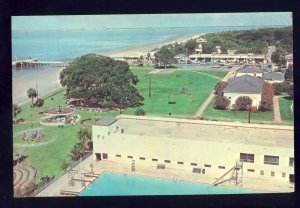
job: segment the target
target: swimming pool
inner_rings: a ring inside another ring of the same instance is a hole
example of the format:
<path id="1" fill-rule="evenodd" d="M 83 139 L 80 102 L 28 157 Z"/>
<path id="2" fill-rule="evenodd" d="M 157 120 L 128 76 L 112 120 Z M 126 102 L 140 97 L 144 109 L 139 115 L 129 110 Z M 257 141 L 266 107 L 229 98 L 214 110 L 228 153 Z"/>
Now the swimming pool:
<path id="1" fill-rule="evenodd" d="M 152 178 L 140 176 L 125 175 L 116 173 L 104 172 L 103 174 L 78 195 L 81 196 L 113 196 L 136 195 L 182 195 L 205 194 L 235 194 L 258 193 L 264 193 L 257 190 L 253 190 L 220 186 L 212 186 L 212 185 L 196 183 L 180 181 L 177 182 L 172 180 Z"/>

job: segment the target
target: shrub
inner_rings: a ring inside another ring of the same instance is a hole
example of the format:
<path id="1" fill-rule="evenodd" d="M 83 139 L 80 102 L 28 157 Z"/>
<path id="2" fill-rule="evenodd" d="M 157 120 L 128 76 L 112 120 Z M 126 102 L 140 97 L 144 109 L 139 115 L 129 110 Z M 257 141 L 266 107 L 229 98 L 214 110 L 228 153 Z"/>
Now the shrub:
<path id="1" fill-rule="evenodd" d="M 289 97 L 288 98 L 293 100 L 294 98 L 294 92 L 293 85 L 289 85 L 289 87 L 288 87 L 286 92 L 288 93 Z"/>
<path id="2" fill-rule="evenodd" d="M 252 99 L 250 97 L 246 96 L 241 96 L 237 98 L 234 105 L 233 106 L 234 109 L 240 111 L 244 111 L 249 110 L 249 106 L 250 108 L 252 104 Z"/>
<path id="3" fill-rule="evenodd" d="M 228 108 L 230 103 L 230 100 L 226 97 L 222 96 L 224 97 L 217 97 L 215 105 L 215 108 L 224 110 Z"/>
<path id="4" fill-rule="evenodd" d="M 263 111 L 267 111 L 272 110 L 273 106 L 273 102 L 274 92 L 273 85 L 270 83 L 264 83 L 263 87 L 263 91 L 261 97 L 261 103 L 259 107 L 259 110 Z"/>
<path id="5" fill-rule="evenodd" d="M 61 166 L 62 171 L 63 170 L 65 170 L 70 166 L 70 162 L 68 162 L 64 160 Z"/>
<path id="6" fill-rule="evenodd" d="M 281 93 L 282 91 L 283 93 L 283 85 L 280 83 L 274 83 L 272 84 L 273 86 L 275 96 L 276 95 L 280 95 Z"/>
<path id="7" fill-rule="evenodd" d="M 42 107 L 44 104 L 44 100 L 40 98 L 38 98 L 34 104 L 33 106 L 36 107 Z"/>
<path id="8" fill-rule="evenodd" d="M 222 96 L 223 95 L 223 91 L 224 89 L 228 84 L 228 82 L 221 81 L 217 83 L 214 89 L 216 91 L 214 93 L 218 96 Z"/>
<path id="9" fill-rule="evenodd" d="M 137 115 L 141 116 L 145 115 L 145 111 L 143 109 L 139 108 L 135 111 L 135 115 Z"/>

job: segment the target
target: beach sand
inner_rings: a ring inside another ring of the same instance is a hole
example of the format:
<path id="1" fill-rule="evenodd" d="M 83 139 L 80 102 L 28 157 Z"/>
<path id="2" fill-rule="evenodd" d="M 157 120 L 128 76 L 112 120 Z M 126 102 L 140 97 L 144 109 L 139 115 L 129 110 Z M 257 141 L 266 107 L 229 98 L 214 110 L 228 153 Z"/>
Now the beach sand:
<path id="1" fill-rule="evenodd" d="M 17 104 L 21 105 L 32 100 L 27 97 L 27 90 L 30 88 L 36 88 L 36 84 L 38 86 L 38 90 L 39 96 L 42 96 L 47 94 L 52 91 L 61 87 L 59 80 L 59 74 L 63 67 L 57 67 L 48 71 L 38 72 L 30 76 L 21 77 L 13 79 L 12 82 L 12 92 L 13 104 Z"/>
<path id="2" fill-rule="evenodd" d="M 120 50 L 116 51 L 100 53 L 103 55 L 113 57 L 138 57 L 142 55 L 145 55 L 150 51 L 156 48 L 159 48 L 164 45 L 177 42 L 179 43 L 184 42 L 192 38 L 196 38 L 199 37 L 199 33 L 198 35 L 192 34 L 188 35 L 181 35 L 173 37 L 170 38 L 163 41 L 155 42 L 156 43 L 147 44 L 140 46 L 127 49 Z"/>
<path id="3" fill-rule="evenodd" d="M 31 101 L 27 96 L 27 90 L 30 88 L 35 88 L 37 83 L 38 87 L 39 96 L 42 96 L 61 87 L 59 80 L 59 73 L 64 68 L 60 67 L 46 71 L 38 72 L 31 76 L 16 78 L 12 79 L 12 91 L 13 103 L 21 105 L 27 102 Z M 113 57 L 125 57 L 145 55 L 151 50 L 162 46 L 168 44 L 177 42 L 180 43 L 185 41 L 191 38 L 195 38 L 200 35 L 191 34 L 189 35 L 182 35 L 173 37 L 163 41 L 153 43 L 127 49 L 120 50 L 116 51 L 101 53 L 103 55 Z"/>

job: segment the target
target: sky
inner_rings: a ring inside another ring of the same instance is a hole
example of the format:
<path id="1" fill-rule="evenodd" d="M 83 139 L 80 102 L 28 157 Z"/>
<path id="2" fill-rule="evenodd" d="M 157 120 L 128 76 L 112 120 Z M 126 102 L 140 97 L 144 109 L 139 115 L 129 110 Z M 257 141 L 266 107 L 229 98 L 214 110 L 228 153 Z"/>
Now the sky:
<path id="1" fill-rule="evenodd" d="M 42 16 L 12 16 L 12 30 L 59 30 L 82 29 L 91 30 L 107 28 L 134 28 L 157 27 L 182 27 L 205 26 L 242 26 L 257 25 L 261 26 L 276 25 L 292 25 L 292 12 L 265 12 L 263 13 L 215 13 L 181 14 L 163 14 L 119 15 L 82 15 Z"/>

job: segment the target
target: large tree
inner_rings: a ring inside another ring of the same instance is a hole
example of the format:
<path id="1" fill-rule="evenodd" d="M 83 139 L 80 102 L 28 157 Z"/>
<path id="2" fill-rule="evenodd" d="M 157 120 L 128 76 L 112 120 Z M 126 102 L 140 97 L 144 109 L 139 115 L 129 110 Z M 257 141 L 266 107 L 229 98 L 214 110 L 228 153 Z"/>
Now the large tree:
<path id="1" fill-rule="evenodd" d="M 93 54 L 87 54 L 76 59 L 60 73 L 60 81 L 62 86 L 66 86 L 67 90 L 66 97 L 80 99 L 84 102 L 84 104 L 92 107 L 119 108 L 125 108 L 133 106 L 138 106 L 143 99 L 136 88 L 134 87 L 139 81 L 129 68 L 128 63 L 121 61 L 117 61 L 111 58 Z"/>
<path id="2" fill-rule="evenodd" d="M 16 104 L 13 104 L 13 118 L 15 119 L 18 114 L 22 111 L 21 107 Z"/>
<path id="3" fill-rule="evenodd" d="M 261 103 L 259 107 L 259 110 L 262 111 L 268 111 L 272 110 L 273 106 L 273 102 L 274 92 L 273 85 L 270 83 L 265 82 L 263 86 L 263 91 L 261 97 Z"/>
<path id="4" fill-rule="evenodd" d="M 32 103 L 32 107 L 33 105 L 33 100 L 36 96 L 37 98 L 37 93 L 35 89 L 33 88 L 31 88 L 27 90 L 27 95 L 30 99 L 31 97 Z"/>
<path id="5" fill-rule="evenodd" d="M 174 62 L 174 55 L 171 50 L 170 50 L 168 46 L 162 46 L 159 51 L 155 53 L 155 56 L 164 66 L 166 69 L 167 64 L 170 64 Z"/>
<path id="6" fill-rule="evenodd" d="M 286 70 L 284 76 L 285 80 L 292 81 L 293 81 L 293 66 L 290 64 Z"/>

